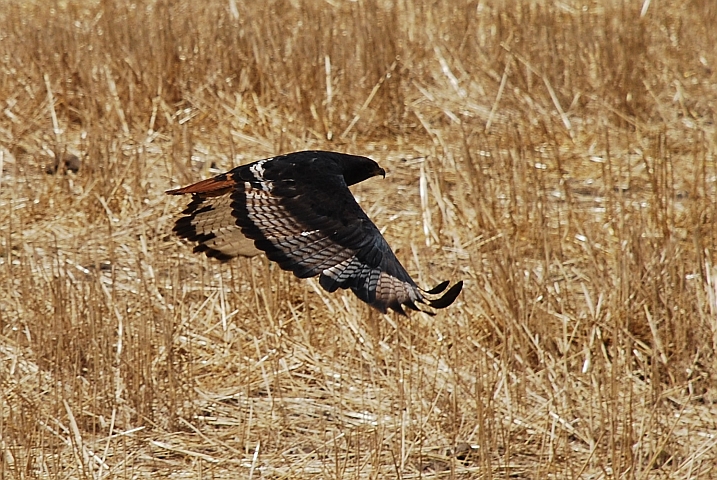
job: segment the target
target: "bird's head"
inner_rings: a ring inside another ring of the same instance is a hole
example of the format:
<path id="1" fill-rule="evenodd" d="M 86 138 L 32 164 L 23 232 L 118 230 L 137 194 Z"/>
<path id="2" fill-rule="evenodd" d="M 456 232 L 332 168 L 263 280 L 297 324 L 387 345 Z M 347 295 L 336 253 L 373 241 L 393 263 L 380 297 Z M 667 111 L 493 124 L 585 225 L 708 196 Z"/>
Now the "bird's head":
<path id="1" fill-rule="evenodd" d="M 338 154 L 334 159 L 341 169 L 344 178 L 348 186 L 356 184 L 374 176 L 382 175 L 385 179 L 386 171 L 382 168 L 373 160 L 366 157 L 342 154 Z"/>

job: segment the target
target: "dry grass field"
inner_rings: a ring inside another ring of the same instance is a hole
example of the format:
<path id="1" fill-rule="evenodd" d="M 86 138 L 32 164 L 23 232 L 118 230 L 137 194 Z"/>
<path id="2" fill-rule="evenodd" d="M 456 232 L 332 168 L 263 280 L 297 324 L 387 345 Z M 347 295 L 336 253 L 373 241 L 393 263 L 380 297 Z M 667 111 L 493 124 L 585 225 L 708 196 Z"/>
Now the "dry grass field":
<path id="1" fill-rule="evenodd" d="M 444 478 L 669 479 L 717 478 L 717 73 L 717 4 L 712 0 L 456 0 L 302 0 L 175 2 L 167 0 L 0 0 L 0 478 L 262 478 L 281 479 Z M 187 200 L 165 196 L 164 191 L 260 158 L 302 149 L 326 149 L 371 156 L 389 172 L 355 187 L 354 193 L 418 283 L 426 288 L 446 279 L 466 281 L 457 303 L 433 317 L 381 315 L 344 291 L 326 294 L 315 280 L 299 280 L 260 257 L 221 264 L 194 253 L 170 231 Z"/>

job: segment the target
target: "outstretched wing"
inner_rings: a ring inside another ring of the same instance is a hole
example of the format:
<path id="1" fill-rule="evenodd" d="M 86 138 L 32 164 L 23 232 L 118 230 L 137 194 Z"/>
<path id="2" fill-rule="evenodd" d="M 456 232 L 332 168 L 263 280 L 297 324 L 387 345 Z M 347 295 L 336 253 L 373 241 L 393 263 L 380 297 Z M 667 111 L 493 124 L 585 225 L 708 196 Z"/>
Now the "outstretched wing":
<path id="1" fill-rule="evenodd" d="M 226 175 L 220 176 L 187 187 L 178 193 L 193 193 L 192 200 L 183 212 L 184 216 L 177 221 L 173 230 L 181 237 L 197 244 L 192 251 L 196 253 L 204 252 L 208 256 L 225 262 L 237 256 L 252 256 L 262 253 L 254 246 L 254 241 L 246 237 L 236 223 L 236 218 L 232 215 L 231 198 L 230 194 L 234 186 L 234 182 L 226 180 Z"/>
<path id="2" fill-rule="evenodd" d="M 340 172 L 318 161 L 311 164 L 270 159 L 234 169 L 230 172 L 185 188 L 167 192 L 171 194 L 191 193 L 195 196 L 174 229 L 182 237 L 198 242 L 195 251 L 204 251 L 210 256 L 225 260 L 238 254 L 239 237 L 251 239 L 255 248 L 266 253 L 268 258 L 301 278 L 319 276 L 319 284 L 330 293 L 340 288 L 350 289 L 362 300 L 382 312 L 392 309 L 405 315 L 404 307 L 418 311 L 417 302 L 436 308 L 444 308 L 453 302 L 462 288 L 462 282 L 457 283 L 440 298 L 432 299 L 427 297 L 442 293 L 448 287 L 448 281 L 429 291 L 423 291 L 414 282 L 400 263 L 379 231 L 356 202 Z"/>

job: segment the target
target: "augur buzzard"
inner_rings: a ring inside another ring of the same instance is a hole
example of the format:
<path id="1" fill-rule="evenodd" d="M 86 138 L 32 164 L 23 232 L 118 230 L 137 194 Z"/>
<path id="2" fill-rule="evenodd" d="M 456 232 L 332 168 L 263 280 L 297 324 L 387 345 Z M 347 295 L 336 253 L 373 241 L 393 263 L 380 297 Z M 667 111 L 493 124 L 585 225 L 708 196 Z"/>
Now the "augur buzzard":
<path id="1" fill-rule="evenodd" d="M 262 252 L 283 269 L 291 271 L 299 278 L 319 276 L 319 283 L 328 292 L 349 288 L 362 300 L 383 313 L 390 309 L 405 315 L 404 307 L 418 311 L 417 302 L 440 310 L 453 303 L 463 287 L 460 281 L 440 297 L 429 299 L 445 291 L 449 282 L 443 282 L 431 290 L 425 291 L 419 288 L 400 263 L 379 231 L 356 202 L 348 187 L 377 175 L 385 176 L 385 171 L 374 161 L 369 158 L 325 151 L 303 151 L 262 160 L 235 168 L 228 172 L 183 188 L 166 191 L 170 195 L 192 194 L 192 199 L 173 229 L 181 237 L 197 243 L 193 250 L 224 261 L 237 256 L 252 256 Z"/>

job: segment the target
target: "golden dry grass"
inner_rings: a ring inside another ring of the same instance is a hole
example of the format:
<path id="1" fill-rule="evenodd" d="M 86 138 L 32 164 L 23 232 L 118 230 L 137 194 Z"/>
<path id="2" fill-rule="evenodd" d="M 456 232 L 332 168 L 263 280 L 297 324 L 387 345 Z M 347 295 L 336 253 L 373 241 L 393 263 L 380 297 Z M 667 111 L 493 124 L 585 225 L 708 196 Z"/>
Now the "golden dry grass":
<path id="1" fill-rule="evenodd" d="M 717 254 L 716 205 L 717 5 L 711 0 L 673 2 L 494 0 L 444 2 L 295 0 L 260 2 L 78 1 L 4 0 L 0 16 L 0 478 L 136 478 L 154 476 L 230 478 L 705 478 L 717 476 Z M 257 258 L 220 265 L 195 254 L 170 233 L 183 204 L 162 191 L 259 158 L 310 147 L 370 155 L 390 172 L 385 180 L 371 179 L 354 192 L 420 285 L 448 278 L 467 281 L 458 303 L 435 317 L 379 315 L 345 292 L 328 295 L 313 281 L 300 281 Z M 63 160 L 74 154 L 82 161 L 79 173 L 66 172 Z M 57 174 L 44 172 L 58 162 Z"/>

